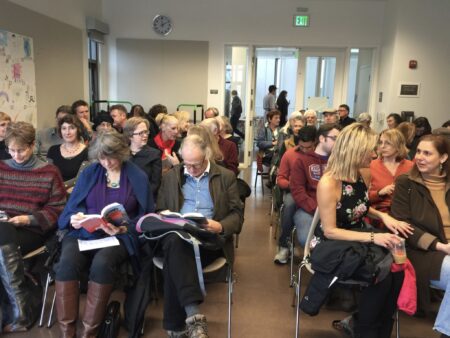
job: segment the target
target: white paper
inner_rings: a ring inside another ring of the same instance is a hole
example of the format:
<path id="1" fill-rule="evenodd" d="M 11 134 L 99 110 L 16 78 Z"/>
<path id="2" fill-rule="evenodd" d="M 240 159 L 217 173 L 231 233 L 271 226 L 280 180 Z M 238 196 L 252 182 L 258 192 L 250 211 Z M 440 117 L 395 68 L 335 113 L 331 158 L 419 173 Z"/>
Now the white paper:
<path id="1" fill-rule="evenodd" d="M 82 240 L 78 239 L 79 250 L 81 251 L 85 251 L 109 247 L 121 245 L 118 239 L 114 236 L 109 236 L 111 237 L 106 237 L 101 239 L 93 240 Z"/>

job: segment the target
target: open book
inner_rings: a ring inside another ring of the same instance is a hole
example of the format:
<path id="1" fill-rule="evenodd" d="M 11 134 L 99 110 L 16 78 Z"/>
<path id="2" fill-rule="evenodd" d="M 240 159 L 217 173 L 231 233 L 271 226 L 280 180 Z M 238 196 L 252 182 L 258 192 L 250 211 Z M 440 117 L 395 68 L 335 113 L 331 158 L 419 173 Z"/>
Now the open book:
<path id="1" fill-rule="evenodd" d="M 84 218 L 81 222 L 82 227 L 90 233 L 95 231 L 100 228 L 102 224 L 110 223 L 116 226 L 128 226 L 130 221 L 128 216 L 122 204 L 117 203 L 113 203 L 108 205 L 103 208 L 100 215 L 96 214 L 84 215 Z"/>
<path id="2" fill-rule="evenodd" d="M 200 213 L 194 213 L 196 212 L 182 214 L 168 210 L 164 210 L 160 212 L 160 215 L 167 218 L 179 218 L 187 220 L 194 222 L 201 227 L 203 225 L 208 224 L 208 222 L 207 218 Z"/>

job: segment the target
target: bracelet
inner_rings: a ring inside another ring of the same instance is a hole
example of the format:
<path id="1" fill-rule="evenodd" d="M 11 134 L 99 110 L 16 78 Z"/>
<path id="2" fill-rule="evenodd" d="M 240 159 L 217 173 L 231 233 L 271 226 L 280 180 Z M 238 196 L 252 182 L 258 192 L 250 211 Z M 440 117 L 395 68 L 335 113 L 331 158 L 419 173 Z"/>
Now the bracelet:
<path id="1" fill-rule="evenodd" d="M 371 243 L 374 243 L 374 232 L 371 232 L 370 235 L 370 239 Z"/>

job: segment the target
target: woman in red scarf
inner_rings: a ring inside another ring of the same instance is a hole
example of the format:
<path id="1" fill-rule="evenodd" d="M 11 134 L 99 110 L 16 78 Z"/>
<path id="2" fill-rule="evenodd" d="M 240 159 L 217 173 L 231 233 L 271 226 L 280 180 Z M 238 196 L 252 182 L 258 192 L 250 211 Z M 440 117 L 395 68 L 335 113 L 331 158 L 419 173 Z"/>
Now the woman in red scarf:
<path id="1" fill-rule="evenodd" d="M 178 130 L 178 122 L 177 118 L 172 115 L 165 115 L 161 121 L 160 127 L 160 131 L 153 139 L 148 142 L 149 146 L 153 147 L 161 151 L 161 157 L 162 163 L 163 173 L 169 169 L 176 164 L 180 163 L 177 153 L 181 143 L 177 140 Z"/>

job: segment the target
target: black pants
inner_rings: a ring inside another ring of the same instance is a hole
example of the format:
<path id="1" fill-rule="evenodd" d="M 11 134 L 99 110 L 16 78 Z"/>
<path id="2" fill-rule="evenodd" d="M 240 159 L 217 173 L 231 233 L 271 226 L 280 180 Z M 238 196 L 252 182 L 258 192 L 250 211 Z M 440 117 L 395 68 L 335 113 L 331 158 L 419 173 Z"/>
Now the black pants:
<path id="1" fill-rule="evenodd" d="M 397 300 L 403 282 L 404 274 L 402 270 L 401 272 L 391 273 L 382 281 L 363 290 L 361 295 L 359 309 L 355 319 L 355 329 L 356 337 L 367 338 L 390 338 L 393 325 L 393 318 L 397 305 Z"/>
<path id="2" fill-rule="evenodd" d="M 245 134 L 240 131 L 237 127 L 240 118 L 240 114 L 239 116 L 235 114 L 233 115 L 232 115 L 230 119 L 230 123 L 232 127 L 234 133 L 235 133 L 240 137 L 243 139 L 245 139 Z"/>
<path id="3" fill-rule="evenodd" d="M 183 240 L 174 234 L 168 234 L 162 241 L 162 249 L 164 257 L 164 266 L 163 270 L 164 286 L 164 313 L 163 326 L 165 330 L 179 331 L 183 329 L 185 325 L 186 314 L 184 308 L 187 305 L 194 303 L 200 304 L 203 300 L 203 296 L 200 288 L 194 252 L 192 245 Z M 217 258 L 224 255 L 222 250 L 212 251 L 201 249 L 201 256 L 202 266 L 206 266 Z"/>
<path id="4" fill-rule="evenodd" d="M 0 246 L 11 244 L 15 244 L 19 246 L 21 251 L 22 255 L 24 255 L 42 246 L 45 242 L 45 236 L 31 231 L 25 227 L 15 227 L 12 223 L 4 222 L 0 222 Z"/>
<path id="5" fill-rule="evenodd" d="M 100 284 L 114 284 L 117 277 L 119 267 L 128 257 L 128 253 L 126 249 L 123 245 L 104 248 L 96 250 L 83 251 L 79 251 L 77 238 L 67 236 L 63 239 L 60 259 L 54 268 L 56 275 L 56 280 L 61 281 L 67 281 L 80 280 L 82 272 L 86 272 L 90 264 L 89 275 L 89 280 L 93 281 Z"/>

